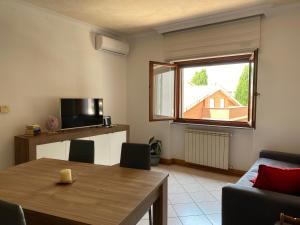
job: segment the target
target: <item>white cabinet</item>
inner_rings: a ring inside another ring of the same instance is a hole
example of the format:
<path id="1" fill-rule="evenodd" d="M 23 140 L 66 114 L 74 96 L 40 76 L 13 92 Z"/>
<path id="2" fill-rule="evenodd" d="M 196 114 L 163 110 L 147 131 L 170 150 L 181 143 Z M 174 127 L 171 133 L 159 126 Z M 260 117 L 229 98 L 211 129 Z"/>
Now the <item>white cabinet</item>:
<path id="1" fill-rule="evenodd" d="M 65 142 L 65 146 L 66 156 L 66 160 L 70 159 L 69 158 L 70 146 L 70 141 L 68 140 L 66 141 Z"/>
<path id="2" fill-rule="evenodd" d="M 65 160 L 67 159 L 66 154 L 66 145 L 65 141 L 61 142 L 56 142 L 47 144 L 37 145 L 37 149 L 36 156 L 37 159 L 42 158 L 48 158 Z"/>
<path id="3" fill-rule="evenodd" d="M 76 140 L 92 140 L 91 137 L 85 137 L 83 138 L 79 138 Z"/>
<path id="4" fill-rule="evenodd" d="M 112 165 L 120 163 L 121 147 L 123 142 L 126 142 L 126 131 L 117 132 L 105 134 L 89 137 L 79 139 L 84 140 L 93 140 L 95 147 L 95 159 L 94 163 L 101 165 Z M 70 144 L 70 140 L 65 141 L 52 143 L 49 144 L 37 145 L 37 159 L 42 158 L 51 158 L 55 159 L 68 160 L 69 154 Z"/>
<path id="5" fill-rule="evenodd" d="M 120 163 L 121 150 L 122 144 L 122 143 L 126 142 L 126 133 L 124 130 L 123 132 L 119 132 L 113 133 L 110 134 L 110 145 L 111 143 L 110 150 L 110 162 L 112 165 Z"/>
<path id="6" fill-rule="evenodd" d="M 93 140 L 95 145 L 95 164 L 106 165 L 112 165 L 120 163 L 121 147 L 123 142 L 126 142 L 126 131 L 111 133 L 108 134 L 91 137 L 91 140 Z"/>
<path id="7" fill-rule="evenodd" d="M 91 141 L 92 139 L 94 141 L 95 151 L 95 159 L 94 163 L 96 164 L 103 165 L 111 165 L 110 160 L 110 134 L 103 134 L 105 135 L 100 135 L 91 137 Z"/>

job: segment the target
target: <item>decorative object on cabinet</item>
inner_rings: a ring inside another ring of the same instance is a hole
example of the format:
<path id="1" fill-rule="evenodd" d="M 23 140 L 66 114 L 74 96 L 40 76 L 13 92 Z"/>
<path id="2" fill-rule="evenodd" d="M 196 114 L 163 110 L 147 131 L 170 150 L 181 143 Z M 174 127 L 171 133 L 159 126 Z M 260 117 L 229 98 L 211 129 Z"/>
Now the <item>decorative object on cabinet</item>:
<path id="1" fill-rule="evenodd" d="M 48 132 L 55 132 L 59 130 L 59 123 L 58 119 L 54 116 L 49 116 L 47 119 L 45 126 Z"/>
<path id="2" fill-rule="evenodd" d="M 37 124 L 33 124 L 31 125 L 27 125 L 25 129 L 25 135 L 28 136 L 35 136 L 40 134 L 41 133 L 41 129 L 39 125 Z"/>
<path id="3" fill-rule="evenodd" d="M 111 127 L 111 116 L 104 116 L 103 122 L 103 126 L 107 127 Z"/>

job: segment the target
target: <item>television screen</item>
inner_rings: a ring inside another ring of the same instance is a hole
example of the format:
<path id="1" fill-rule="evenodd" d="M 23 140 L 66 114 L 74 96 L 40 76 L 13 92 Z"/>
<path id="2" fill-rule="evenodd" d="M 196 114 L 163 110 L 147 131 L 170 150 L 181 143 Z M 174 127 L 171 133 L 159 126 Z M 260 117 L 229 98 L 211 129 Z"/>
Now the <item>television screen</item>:
<path id="1" fill-rule="evenodd" d="M 61 119 L 62 129 L 78 127 L 101 125 L 103 124 L 103 99 L 94 99 L 90 98 L 82 99 L 69 99 L 63 98 L 65 99 L 61 99 Z"/>

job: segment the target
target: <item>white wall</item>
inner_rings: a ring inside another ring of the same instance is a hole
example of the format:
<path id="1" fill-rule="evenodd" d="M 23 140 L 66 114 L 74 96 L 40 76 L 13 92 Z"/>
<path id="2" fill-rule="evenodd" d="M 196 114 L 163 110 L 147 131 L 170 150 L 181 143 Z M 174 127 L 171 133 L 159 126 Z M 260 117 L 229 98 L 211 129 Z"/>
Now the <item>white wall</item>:
<path id="1" fill-rule="evenodd" d="M 6 104 L 11 107 L 11 112 L 7 114 L 0 114 L 0 169 L 14 164 L 14 136 L 24 132 L 24 125 L 32 123 L 40 123 L 43 127 L 48 115 L 59 116 L 59 97 L 102 97 L 104 101 L 104 114 L 112 116 L 113 123 L 126 123 L 127 118 L 126 111 L 126 72 L 127 58 L 94 50 L 93 45 L 93 27 L 31 6 L 11 0 L 12 1 L 0 1 L 0 105 Z"/>
<path id="2" fill-rule="evenodd" d="M 133 142 L 148 142 L 149 138 L 154 135 L 162 140 L 164 148 L 169 149 L 170 133 L 170 127 L 168 122 L 149 122 L 149 110 L 148 105 L 149 97 L 148 93 L 149 91 L 148 87 L 149 81 L 148 73 L 149 67 L 149 60 L 161 61 L 163 59 L 162 48 L 162 38 L 158 34 L 153 36 L 148 36 L 145 38 L 138 39 L 130 44 L 130 56 L 128 59 L 127 90 L 128 90 L 127 94 L 128 122 L 130 125 L 130 140 Z M 163 151 L 163 157 L 170 158 L 171 156 L 168 151 Z"/>
<path id="3" fill-rule="evenodd" d="M 235 169 L 246 170 L 256 160 L 261 149 L 270 149 L 296 153 L 300 153 L 300 124 L 299 119 L 300 106 L 299 102 L 300 98 L 299 86 L 300 82 L 299 69 L 300 35 L 300 4 L 298 4 L 269 10 L 266 18 L 262 19 L 261 36 L 261 46 L 259 56 L 258 81 L 258 90 L 262 95 L 258 98 L 257 109 L 257 130 L 245 129 L 237 129 L 221 128 L 216 130 L 229 131 L 232 132 L 230 159 L 230 166 Z M 154 33 L 146 36 L 133 38 L 131 42 L 131 52 L 128 61 L 128 79 L 127 83 L 128 95 L 128 121 L 131 126 L 131 141 L 144 142 L 151 136 L 154 135 L 158 138 L 162 139 L 164 147 L 163 157 L 172 158 L 184 159 L 184 139 L 183 132 L 186 125 L 172 124 L 171 125 L 167 122 L 148 122 L 148 60 L 160 61 L 164 60 L 163 56 L 162 37 Z M 200 129 L 217 129 L 212 128 L 197 126 Z"/>

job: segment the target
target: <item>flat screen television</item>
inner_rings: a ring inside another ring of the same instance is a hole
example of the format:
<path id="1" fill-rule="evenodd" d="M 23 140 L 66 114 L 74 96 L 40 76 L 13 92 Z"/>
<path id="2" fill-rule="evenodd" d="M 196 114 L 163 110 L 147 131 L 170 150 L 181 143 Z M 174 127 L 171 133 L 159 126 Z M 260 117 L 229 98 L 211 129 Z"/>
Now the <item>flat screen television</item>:
<path id="1" fill-rule="evenodd" d="M 97 98 L 86 98 L 78 99 L 62 98 L 60 103 L 61 117 L 61 128 L 63 129 L 79 127 L 98 126 L 103 124 L 103 99 Z"/>

